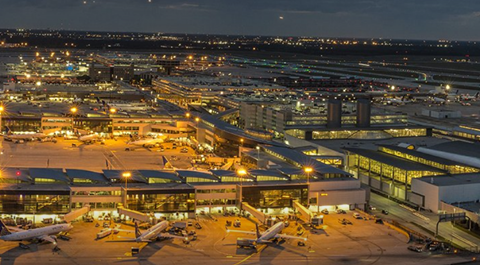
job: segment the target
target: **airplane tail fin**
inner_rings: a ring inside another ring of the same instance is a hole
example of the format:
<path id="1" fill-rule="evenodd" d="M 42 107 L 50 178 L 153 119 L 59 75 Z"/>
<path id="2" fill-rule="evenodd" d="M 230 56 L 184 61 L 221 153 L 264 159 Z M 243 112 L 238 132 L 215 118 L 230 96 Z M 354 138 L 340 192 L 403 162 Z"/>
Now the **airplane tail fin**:
<path id="1" fill-rule="evenodd" d="M 11 234 L 11 233 L 4 223 L 3 220 L 0 220 L 0 236 L 2 236 L 6 235 Z"/>
<path id="2" fill-rule="evenodd" d="M 256 233 L 257 239 L 261 237 L 261 233 L 260 235 L 258 224 L 256 222 L 255 226 L 256 224 Z"/>
<path id="3" fill-rule="evenodd" d="M 138 227 L 138 222 L 135 222 L 135 237 L 138 237 L 136 238 L 140 237 L 141 233 Z"/>

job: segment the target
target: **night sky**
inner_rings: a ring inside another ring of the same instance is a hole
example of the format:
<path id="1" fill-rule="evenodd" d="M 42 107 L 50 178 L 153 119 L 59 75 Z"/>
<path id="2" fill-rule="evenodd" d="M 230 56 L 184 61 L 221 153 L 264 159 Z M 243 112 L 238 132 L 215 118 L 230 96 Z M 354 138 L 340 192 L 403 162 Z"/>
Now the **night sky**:
<path id="1" fill-rule="evenodd" d="M 474 0 L 192 0 L 184 1 L 162 0 L 8 0 L 0 0 L 0 28 L 68 29 L 79 30 L 155 32 L 176 33 L 241 34 L 248 35 L 347 37 L 376 37 L 403 39 L 433 39 L 480 40 L 480 0 Z"/>

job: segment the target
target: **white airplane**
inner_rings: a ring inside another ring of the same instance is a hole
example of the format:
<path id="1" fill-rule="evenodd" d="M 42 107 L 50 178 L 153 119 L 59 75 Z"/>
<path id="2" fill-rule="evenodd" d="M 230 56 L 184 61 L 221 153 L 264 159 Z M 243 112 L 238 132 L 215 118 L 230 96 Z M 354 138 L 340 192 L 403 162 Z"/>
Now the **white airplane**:
<path id="1" fill-rule="evenodd" d="M 46 139 L 44 138 L 50 137 L 49 134 L 53 133 L 59 130 L 60 129 L 52 129 L 54 130 L 50 130 L 38 133 L 29 133 L 17 134 L 13 134 L 10 132 L 4 136 L 4 139 L 7 140 L 16 142 L 27 141 L 32 141 Z"/>
<path id="2" fill-rule="evenodd" d="M 100 141 L 103 141 L 103 139 L 100 135 L 96 134 L 89 134 L 87 135 L 80 136 L 79 135 L 78 140 L 84 143 L 92 143 Z"/>
<path id="3" fill-rule="evenodd" d="M 460 100 L 467 101 L 475 101 L 479 98 L 479 94 L 480 92 L 477 92 L 475 95 L 465 94 L 460 95 Z"/>
<path id="4" fill-rule="evenodd" d="M 155 138 L 146 139 L 136 140 L 128 143 L 128 144 L 136 146 L 147 147 L 153 147 L 157 146 L 165 141 L 168 137 L 167 135 L 162 135 Z"/>
<path id="5" fill-rule="evenodd" d="M 35 240 L 44 241 L 52 243 L 56 246 L 56 236 L 54 235 L 71 230 L 73 227 L 70 223 L 65 224 L 61 224 L 53 225 L 45 227 L 32 229 L 28 230 L 24 230 L 17 228 L 11 231 L 0 219 L 0 239 L 7 241 L 26 241 Z"/>
<path id="6" fill-rule="evenodd" d="M 8 134 L 4 136 L 5 140 L 14 141 L 14 142 L 27 141 L 32 141 L 40 139 L 43 139 L 49 136 L 43 133 L 33 133 L 31 134 Z"/>
<path id="7" fill-rule="evenodd" d="M 407 103 L 411 103 L 412 101 L 404 99 L 406 98 L 404 97 L 400 98 L 387 98 L 386 100 L 387 104 L 392 105 L 405 105 Z"/>
<path id="8" fill-rule="evenodd" d="M 279 222 L 268 229 L 262 233 L 259 232 L 258 226 L 256 223 L 256 232 L 245 231 L 237 230 L 227 230 L 227 233 L 232 232 L 243 233 L 248 234 L 252 234 L 257 236 L 257 238 L 250 241 L 254 244 L 264 244 L 271 243 L 270 239 L 279 239 L 283 238 L 290 239 L 300 239 L 305 241 L 308 239 L 307 238 L 288 235 L 286 234 L 279 234 L 285 227 L 285 223 L 283 222 Z"/>
<path id="9" fill-rule="evenodd" d="M 177 236 L 167 233 L 163 233 L 163 231 L 167 229 L 169 225 L 169 221 L 161 221 L 144 232 L 142 234 L 139 228 L 137 223 L 135 223 L 135 238 L 125 237 L 118 237 L 123 239 L 125 239 L 120 241 L 135 242 L 152 242 L 157 239 L 160 238 L 178 238 L 184 240 L 188 240 L 188 238 L 184 237 Z M 118 231 L 123 232 L 132 232 L 131 230 L 127 230 L 117 229 Z"/>

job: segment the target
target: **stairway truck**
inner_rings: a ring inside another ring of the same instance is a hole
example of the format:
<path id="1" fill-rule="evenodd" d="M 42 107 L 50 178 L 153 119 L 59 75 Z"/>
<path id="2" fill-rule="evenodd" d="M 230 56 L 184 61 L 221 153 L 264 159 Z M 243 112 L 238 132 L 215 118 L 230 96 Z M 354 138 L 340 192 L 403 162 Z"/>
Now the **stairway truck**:
<path id="1" fill-rule="evenodd" d="M 254 240 L 249 239 L 237 238 L 237 247 L 242 248 L 255 248 Z"/>

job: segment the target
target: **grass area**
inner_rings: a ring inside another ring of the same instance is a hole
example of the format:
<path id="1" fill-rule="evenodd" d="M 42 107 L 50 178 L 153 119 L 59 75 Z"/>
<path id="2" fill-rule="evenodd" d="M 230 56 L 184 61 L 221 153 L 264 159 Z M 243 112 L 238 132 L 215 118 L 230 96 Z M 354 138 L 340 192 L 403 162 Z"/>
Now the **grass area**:
<path id="1" fill-rule="evenodd" d="M 480 64 L 463 63 L 447 62 L 415 62 L 410 64 L 412 66 L 419 66 L 434 67 L 439 68 L 450 69 L 459 70 L 480 71 Z"/>
<path id="2" fill-rule="evenodd" d="M 470 78 L 455 77 L 438 75 L 434 75 L 433 78 L 434 80 L 443 81 L 447 81 L 464 82 L 469 82 L 476 83 L 474 82 L 480 83 L 480 79 Z"/>
<path id="3" fill-rule="evenodd" d="M 308 63 L 308 65 L 313 65 L 319 67 L 340 68 L 346 70 L 354 71 L 358 71 L 375 74 L 382 74 L 401 77 L 414 78 L 419 77 L 417 76 L 419 75 L 406 72 L 400 72 L 393 70 L 386 69 L 382 69 L 382 66 L 376 66 L 364 68 L 364 67 L 349 65 L 343 65 L 324 63 Z"/>
<path id="4" fill-rule="evenodd" d="M 420 71 L 418 72 L 427 71 L 434 71 L 449 74 L 470 75 L 480 75 L 480 72 L 474 71 L 464 70 L 460 70 L 448 68 L 427 67 L 416 66 L 408 65 L 387 65 L 384 67 L 389 68 L 395 68 L 411 70 Z"/>
<path id="5" fill-rule="evenodd" d="M 352 75 L 374 78 L 389 79 L 387 78 L 395 79 L 399 79 L 401 78 L 389 77 L 390 76 L 377 75 L 369 73 L 356 72 L 352 71 L 340 70 L 326 68 L 318 67 L 312 67 L 311 69 L 322 71 L 324 71 L 336 73 L 341 73 L 347 75 L 354 76 Z"/>

